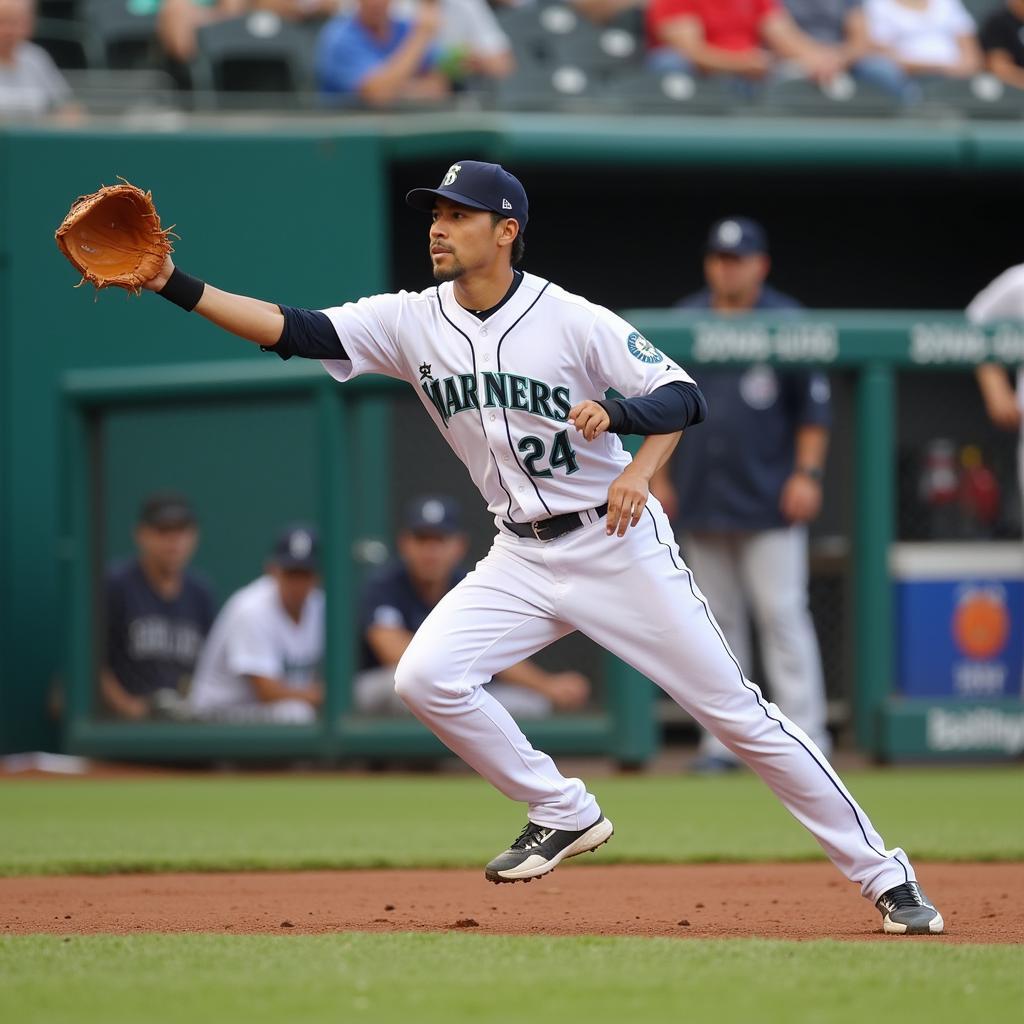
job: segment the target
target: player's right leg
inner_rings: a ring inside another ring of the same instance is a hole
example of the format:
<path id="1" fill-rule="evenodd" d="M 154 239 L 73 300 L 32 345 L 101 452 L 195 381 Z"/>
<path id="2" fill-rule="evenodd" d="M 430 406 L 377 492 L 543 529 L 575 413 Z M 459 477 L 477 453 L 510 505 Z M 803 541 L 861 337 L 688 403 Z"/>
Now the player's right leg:
<path id="1" fill-rule="evenodd" d="M 482 685 L 502 670 L 530 656 L 573 630 L 554 615 L 552 599 L 560 584 L 546 572 L 543 560 L 517 551 L 518 542 L 500 535 L 486 558 L 438 603 L 415 635 L 395 671 L 396 690 L 409 709 L 455 753 L 510 799 L 527 803 L 529 821 L 550 830 L 576 831 L 590 827 L 601 814 L 595 800 L 580 780 L 563 777 L 549 756 L 533 748 L 510 714 Z"/>
<path id="2" fill-rule="evenodd" d="M 902 849 L 886 849 L 882 839 L 813 741 L 745 678 L 714 617 L 672 539 L 671 527 L 658 502 L 651 498 L 638 525 L 621 538 L 607 536 L 601 523 L 554 542 L 547 558 L 575 582 L 558 598 L 563 617 L 663 688 L 701 724 L 713 732 L 769 785 L 787 808 L 811 832 L 835 864 L 874 903 L 899 889 L 900 904 L 891 911 L 898 916 L 925 916 L 930 912 L 924 905 L 902 903 L 916 900 L 914 870 Z M 928 931 L 941 931 L 941 916 L 927 922 Z"/>

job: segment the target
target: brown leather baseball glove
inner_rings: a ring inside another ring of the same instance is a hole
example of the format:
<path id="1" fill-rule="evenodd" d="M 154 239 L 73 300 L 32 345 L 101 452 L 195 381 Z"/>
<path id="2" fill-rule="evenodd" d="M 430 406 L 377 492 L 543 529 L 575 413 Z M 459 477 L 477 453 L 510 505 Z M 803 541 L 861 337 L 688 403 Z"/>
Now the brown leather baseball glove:
<path id="1" fill-rule="evenodd" d="M 150 194 L 122 179 L 120 184 L 102 187 L 99 191 L 76 200 L 55 234 L 57 245 L 82 276 L 79 286 L 87 281 L 99 289 L 116 285 L 138 295 L 144 283 L 158 274 L 166 256 L 174 250 L 168 238 L 171 229 L 163 229 Z"/>

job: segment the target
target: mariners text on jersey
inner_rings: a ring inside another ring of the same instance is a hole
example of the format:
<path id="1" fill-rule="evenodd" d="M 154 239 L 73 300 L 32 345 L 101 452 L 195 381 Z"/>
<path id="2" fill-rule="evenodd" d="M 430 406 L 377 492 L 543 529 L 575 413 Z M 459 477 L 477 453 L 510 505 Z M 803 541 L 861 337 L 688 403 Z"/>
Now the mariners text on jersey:
<path id="1" fill-rule="evenodd" d="M 491 408 L 518 410 L 560 422 L 566 422 L 572 405 L 568 385 L 553 386 L 515 373 L 483 372 L 478 380 L 472 372 L 446 377 L 442 380 L 428 378 L 421 382 L 422 389 L 440 415 L 445 427 L 453 415 L 472 409 Z"/>

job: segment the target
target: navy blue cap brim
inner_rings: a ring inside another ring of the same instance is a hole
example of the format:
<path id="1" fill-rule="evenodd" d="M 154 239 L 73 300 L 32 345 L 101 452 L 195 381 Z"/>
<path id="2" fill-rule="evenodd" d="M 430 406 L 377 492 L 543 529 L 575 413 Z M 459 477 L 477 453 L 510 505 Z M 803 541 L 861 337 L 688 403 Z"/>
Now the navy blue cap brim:
<path id="1" fill-rule="evenodd" d="M 272 559 L 272 563 L 284 571 L 299 571 L 315 573 L 319 573 L 319 564 L 318 560 L 311 558 L 293 558 L 285 556 L 279 556 Z"/>
<path id="2" fill-rule="evenodd" d="M 733 247 L 711 245 L 706 248 L 706 254 L 719 254 L 741 256 L 757 254 L 767 254 L 767 248 L 757 245 L 741 245 L 731 246 Z"/>
<path id="3" fill-rule="evenodd" d="M 438 189 L 419 188 L 409 191 L 406 195 L 406 202 L 414 208 L 426 212 L 431 212 L 438 197 L 445 198 L 471 208 L 491 212 L 499 212 L 469 197 L 447 189 Z"/>

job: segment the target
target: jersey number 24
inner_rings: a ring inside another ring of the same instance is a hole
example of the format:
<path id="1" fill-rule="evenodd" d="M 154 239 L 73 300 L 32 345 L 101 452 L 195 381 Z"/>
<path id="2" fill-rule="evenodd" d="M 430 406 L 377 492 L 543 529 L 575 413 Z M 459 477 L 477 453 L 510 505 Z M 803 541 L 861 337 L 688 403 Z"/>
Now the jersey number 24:
<path id="1" fill-rule="evenodd" d="M 537 464 L 544 457 L 546 449 L 544 442 L 536 436 L 528 435 L 519 440 L 517 447 L 525 455 L 524 462 L 528 473 L 535 477 L 552 477 L 552 468 L 540 468 Z M 566 474 L 570 475 L 579 469 L 575 453 L 569 441 L 567 430 L 562 430 L 555 435 L 548 464 L 553 468 L 565 467 Z"/>

